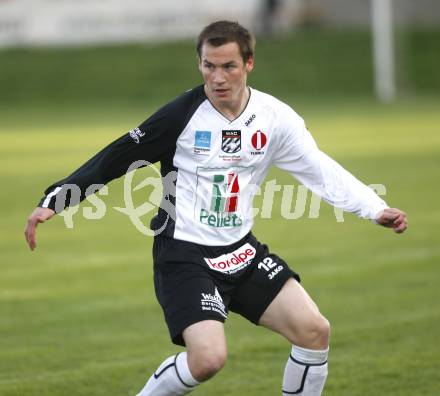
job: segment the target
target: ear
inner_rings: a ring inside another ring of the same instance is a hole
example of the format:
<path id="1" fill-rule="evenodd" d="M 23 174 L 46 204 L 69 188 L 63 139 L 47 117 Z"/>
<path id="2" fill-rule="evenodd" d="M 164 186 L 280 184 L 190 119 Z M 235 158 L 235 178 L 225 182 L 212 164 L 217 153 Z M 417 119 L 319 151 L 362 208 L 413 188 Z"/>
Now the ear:
<path id="1" fill-rule="evenodd" d="M 249 73 L 253 70 L 254 66 L 254 57 L 252 56 L 250 56 L 247 61 L 246 64 L 245 63 L 247 73 Z"/>
<path id="2" fill-rule="evenodd" d="M 198 68 L 201 73 L 202 71 L 202 62 L 201 57 L 198 56 L 197 59 L 198 57 Z"/>

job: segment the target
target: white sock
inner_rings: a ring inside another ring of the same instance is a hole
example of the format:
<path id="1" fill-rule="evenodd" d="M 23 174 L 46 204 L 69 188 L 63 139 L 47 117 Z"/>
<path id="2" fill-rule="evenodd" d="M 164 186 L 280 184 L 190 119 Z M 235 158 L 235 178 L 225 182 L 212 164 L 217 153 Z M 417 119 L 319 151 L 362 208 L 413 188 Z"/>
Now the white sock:
<path id="1" fill-rule="evenodd" d="M 150 378 L 142 390 L 136 396 L 171 396 L 184 395 L 192 391 L 198 383 L 192 376 L 189 369 L 187 361 L 187 354 L 185 351 L 174 356 L 167 358 Z"/>
<path id="2" fill-rule="evenodd" d="M 320 396 L 324 387 L 328 371 L 327 359 L 328 355 L 328 348 L 324 350 L 311 350 L 293 345 L 291 354 L 287 362 L 285 369 L 283 381 L 283 396 L 290 395 L 313 396 Z"/>

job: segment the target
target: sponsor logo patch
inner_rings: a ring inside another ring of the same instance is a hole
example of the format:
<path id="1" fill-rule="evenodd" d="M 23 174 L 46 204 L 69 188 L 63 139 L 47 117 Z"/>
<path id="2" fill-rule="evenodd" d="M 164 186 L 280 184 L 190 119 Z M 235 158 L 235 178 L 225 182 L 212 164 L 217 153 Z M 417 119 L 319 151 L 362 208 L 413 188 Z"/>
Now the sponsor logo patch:
<path id="1" fill-rule="evenodd" d="M 220 227 L 231 228 L 240 227 L 251 209 L 247 206 L 243 207 L 253 195 L 253 189 L 251 183 L 253 171 L 254 167 L 244 167 L 237 166 L 225 168 L 213 168 L 197 167 L 197 184 L 194 194 L 195 198 L 194 203 L 194 220 L 203 224 L 209 227 Z"/>
<path id="2" fill-rule="evenodd" d="M 233 172 L 231 172 L 226 175 L 222 174 L 214 174 L 212 180 L 212 189 L 210 206 L 209 211 L 205 209 L 201 209 L 200 216 L 200 222 L 215 227 L 233 227 L 242 225 L 242 220 L 233 212 L 237 212 L 240 190 L 238 174 Z"/>
<path id="3" fill-rule="evenodd" d="M 227 318 L 227 314 L 225 308 L 221 295 L 218 291 L 217 287 L 215 287 L 214 295 L 210 293 L 201 293 L 201 307 L 203 311 L 213 311 L 218 313 L 225 318 Z"/>
<path id="4" fill-rule="evenodd" d="M 231 274 L 235 273 L 249 265 L 252 261 L 256 254 L 256 251 L 254 247 L 248 243 L 247 243 L 230 253 L 225 254 L 215 258 L 204 258 L 205 261 L 211 269 L 224 273 Z"/>
<path id="5" fill-rule="evenodd" d="M 194 149 L 194 153 L 200 155 L 208 155 L 210 151 L 211 147 L 211 131 L 202 131 L 196 130 L 195 132 Z"/>
<path id="6" fill-rule="evenodd" d="M 222 130 L 222 145 L 221 147 L 222 151 L 228 154 L 234 154 L 240 151 L 241 149 L 241 130 Z"/>
<path id="7" fill-rule="evenodd" d="M 251 140 L 251 144 L 255 151 L 251 151 L 251 155 L 260 155 L 264 154 L 263 148 L 266 146 L 267 141 L 267 137 L 264 132 L 260 131 L 262 130 L 258 130 L 252 135 Z"/>
<path id="8" fill-rule="evenodd" d="M 136 144 L 139 144 L 140 142 L 140 138 L 144 136 L 145 136 L 145 132 L 141 131 L 139 128 L 135 128 L 129 131 L 129 133 L 130 137 L 134 140 Z"/>

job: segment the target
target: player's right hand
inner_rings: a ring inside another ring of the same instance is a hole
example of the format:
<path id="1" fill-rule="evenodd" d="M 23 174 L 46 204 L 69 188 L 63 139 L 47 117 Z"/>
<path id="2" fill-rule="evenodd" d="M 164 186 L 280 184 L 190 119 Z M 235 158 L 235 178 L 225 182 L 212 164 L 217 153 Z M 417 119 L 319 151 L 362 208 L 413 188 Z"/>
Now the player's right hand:
<path id="1" fill-rule="evenodd" d="M 28 219 L 26 227 L 24 232 L 27 243 L 32 251 L 36 248 L 36 228 L 39 223 L 43 223 L 55 215 L 55 212 L 51 209 L 47 208 L 43 208 L 37 207 L 31 214 Z"/>
<path id="2" fill-rule="evenodd" d="M 397 233 L 403 233 L 407 228 L 408 224 L 407 217 L 406 213 L 396 208 L 388 208 L 381 211 L 376 218 L 376 222 L 380 225 L 386 227 L 391 228 Z"/>

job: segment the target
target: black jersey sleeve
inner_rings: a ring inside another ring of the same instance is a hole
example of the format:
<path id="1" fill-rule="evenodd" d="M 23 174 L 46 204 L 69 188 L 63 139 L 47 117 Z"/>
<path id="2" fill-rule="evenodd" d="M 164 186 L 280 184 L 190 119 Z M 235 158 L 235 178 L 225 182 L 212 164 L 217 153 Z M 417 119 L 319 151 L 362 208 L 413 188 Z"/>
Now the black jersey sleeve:
<path id="1" fill-rule="evenodd" d="M 195 110 L 194 107 L 199 105 L 204 94 L 202 86 L 187 92 L 163 107 L 145 121 L 138 127 L 130 131 L 113 142 L 99 152 L 67 177 L 53 184 L 45 190 L 45 195 L 37 206 L 49 208 L 60 213 L 65 207 L 76 205 L 88 195 L 94 193 L 104 185 L 126 173 L 131 164 L 139 160 L 143 160 L 149 163 L 154 163 L 170 156 L 175 150 L 177 140 Z"/>

